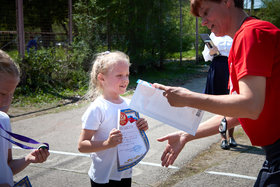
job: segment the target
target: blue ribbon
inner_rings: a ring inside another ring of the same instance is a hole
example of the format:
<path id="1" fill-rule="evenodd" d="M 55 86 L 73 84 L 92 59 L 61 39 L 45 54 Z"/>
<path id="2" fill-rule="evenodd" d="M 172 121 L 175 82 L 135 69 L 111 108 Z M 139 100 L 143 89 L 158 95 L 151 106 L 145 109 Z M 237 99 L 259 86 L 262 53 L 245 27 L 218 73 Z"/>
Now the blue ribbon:
<path id="1" fill-rule="evenodd" d="M 0 122 L 0 128 L 2 129 L 8 134 L 14 138 L 27 143 L 36 144 L 42 144 L 46 145 L 46 149 L 49 150 L 49 144 L 47 143 L 41 143 L 35 140 L 28 137 L 13 133 L 6 130 L 5 130 L 1 124 Z M 31 147 L 20 143 L 8 138 L 3 136 L 0 133 L 0 136 L 12 143 L 24 149 L 36 149 L 38 148 Z"/>

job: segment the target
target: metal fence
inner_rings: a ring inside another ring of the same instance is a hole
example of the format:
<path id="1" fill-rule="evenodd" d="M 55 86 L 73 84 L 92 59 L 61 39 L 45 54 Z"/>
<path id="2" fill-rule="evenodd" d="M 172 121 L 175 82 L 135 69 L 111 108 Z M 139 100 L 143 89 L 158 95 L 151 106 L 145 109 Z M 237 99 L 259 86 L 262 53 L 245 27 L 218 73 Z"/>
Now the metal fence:
<path id="1" fill-rule="evenodd" d="M 68 10 L 64 15 L 68 23 L 65 23 L 64 27 L 58 24 L 53 23 L 51 31 L 46 32 L 44 28 L 44 23 L 48 23 L 45 17 L 40 20 L 40 27 L 36 27 L 26 20 L 24 20 L 24 11 L 29 11 L 29 7 L 24 7 L 23 0 L 1 0 L 0 15 L 0 49 L 7 51 L 17 51 L 19 55 L 23 57 L 28 50 L 32 47 L 38 50 L 38 49 L 42 48 L 68 46 L 72 41 L 72 0 L 65 1 L 64 9 Z M 48 3 L 48 1 L 45 2 Z"/>

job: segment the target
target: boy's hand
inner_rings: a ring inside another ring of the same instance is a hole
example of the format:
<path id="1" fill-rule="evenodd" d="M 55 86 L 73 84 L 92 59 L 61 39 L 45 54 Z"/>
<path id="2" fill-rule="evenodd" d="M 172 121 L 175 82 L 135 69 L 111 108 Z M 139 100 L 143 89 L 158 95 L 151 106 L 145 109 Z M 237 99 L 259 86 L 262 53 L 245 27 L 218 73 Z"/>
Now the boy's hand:
<path id="1" fill-rule="evenodd" d="M 136 122 L 136 124 L 139 130 L 144 130 L 144 131 L 148 130 L 148 124 L 146 120 L 147 119 L 142 118 L 139 118 Z"/>

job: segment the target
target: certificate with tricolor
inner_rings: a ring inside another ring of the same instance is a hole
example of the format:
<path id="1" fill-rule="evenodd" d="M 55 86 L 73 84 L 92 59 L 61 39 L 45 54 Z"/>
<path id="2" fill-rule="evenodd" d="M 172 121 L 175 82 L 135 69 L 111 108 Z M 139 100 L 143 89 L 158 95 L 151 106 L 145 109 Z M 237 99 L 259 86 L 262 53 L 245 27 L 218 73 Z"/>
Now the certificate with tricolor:
<path id="1" fill-rule="evenodd" d="M 136 122 L 139 118 L 139 113 L 133 110 L 129 109 L 122 109 L 124 110 L 119 110 L 118 119 L 118 128 L 121 132 L 123 137 L 123 139 L 122 143 L 118 145 L 118 171 L 122 171 L 130 168 L 134 166 L 140 162 L 144 157 L 148 151 L 149 149 L 149 141 L 144 131 L 143 130 L 139 130 L 136 125 Z"/>

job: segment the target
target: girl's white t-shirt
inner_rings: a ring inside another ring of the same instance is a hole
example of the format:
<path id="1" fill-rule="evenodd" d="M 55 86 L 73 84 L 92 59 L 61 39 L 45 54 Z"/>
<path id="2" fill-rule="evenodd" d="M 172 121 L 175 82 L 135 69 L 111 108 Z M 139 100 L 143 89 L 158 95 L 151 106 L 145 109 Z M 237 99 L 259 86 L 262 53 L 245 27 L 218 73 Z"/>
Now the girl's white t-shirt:
<path id="1" fill-rule="evenodd" d="M 117 129 L 118 117 L 118 109 L 127 109 L 129 101 L 123 97 L 123 102 L 120 104 L 115 104 L 111 102 L 104 99 L 103 97 L 99 96 L 92 102 L 82 117 L 82 129 L 95 130 L 96 132 L 92 138 L 92 140 L 101 141 L 107 140 L 110 132 L 113 128 Z M 131 168 L 127 170 L 120 172 L 117 169 L 117 146 L 103 151 L 95 152 L 91 153 L 92 163 L 88 173 L 91 180 L 97 183 L 107 183 L 111 180 L 115 180 L 119 181 L 123 178 L 132 178 L 132 170 Z"/>
<path id="2" fill-rule="evenodd" d="M 7 162 L 8 156 L 8 149 L 12 149 L 12 147 L 11 143 L 2 137 L 3 136 L 10 139 L 11 137 L 2 129 L 0 129 L 0 135 L 1 133 L 0 140 L 0 184 L 8 183 L 11 187 L 12 186 L 14 185 L 13 180 L 13 175 L 12 171 Z M 0 111 L 0 122 L 3 128 L 6 130 L 11 132 L 10 120 L 9 116 L 5 113 Z"/>

